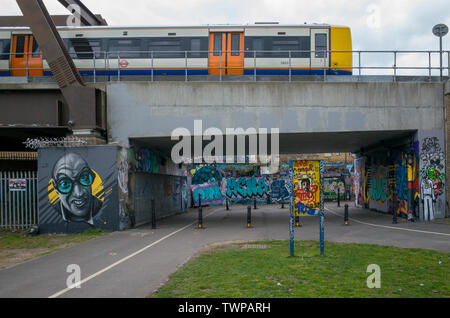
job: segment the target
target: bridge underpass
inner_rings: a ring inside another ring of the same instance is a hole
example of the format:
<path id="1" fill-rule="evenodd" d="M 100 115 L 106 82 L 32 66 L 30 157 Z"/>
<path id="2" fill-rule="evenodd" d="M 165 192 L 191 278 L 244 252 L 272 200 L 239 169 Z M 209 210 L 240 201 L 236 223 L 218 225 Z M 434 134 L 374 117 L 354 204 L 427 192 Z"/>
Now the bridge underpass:
<path id="1" fill-rule="evenodd" d="M 119 82 L 105 84 L 108 100 L 109 141 L 119 144 L 138 161 L 151 154 L 159 158 L 159 174 L 174 176 L 185 176 L 188 190 L 192 187 L 189 172 L 171 161 L 171 150 L 178 141 L 170 138 L 175 128 L 185 128 L 191 136 L 192 154 L 194 145 L 195 121 L 201 121 L 201 134 L 212 126 L 225 134 L 227 128 L 259 129 L 267 128 L 269 133 L 267 149 L 271 149 L 270 128 L 279 128 L 279 154 L 298 154 L 332 152 L 351 152 L 357 155 L 355 176 L 357 205 L 386 213 L 396 210 L 399 217 L 407 218 L 411 214 L 417 219 L 424 219 L 423 203 L 420 199 L 420 184 L 429 172 L 438 188 L 433 208 L 434 218 L 444 217 L 446 212 L 445 173 L 445 159 L 421 161 L 422 150 L 433 152 L 426 155 L 430 158 L 445 151 L 444 124 L 445 111 L 442 84 L 413 82 L 407 83 L 342 82 L 338 83 L 322 82 L 284 83 L 279 82 L 261 83 L 242 82 L 202 83 L 167 82 Z M 136 192 L 146 187 L 133 185 L 134 172 L 130 172 L 130 203 L 136 198 Z M 175 190 L 184 186 L 184 178 L 179 185 L 173 185 Z M 151 192 L 141 192 L 140 196 L 151 197 Z M 202 150 L 210 142 L 203 140 Z M 407 180 L 408 172 L 413 174 L 412 180 Z M 226 143 L 224 138 L 223 154 L 226 154 Z M 154 177 L 145 173 L 147 181 Z M 142 206 L 152 206 L 150 200 Z M 249 150 L 247 137 L 246 155 Z"/>
<path id="2" fill-rule="evenodd" d="M 113 211 L 114 217 L 107 217 L 115 229 L 148 222 L 149 211 L 152 206 L 151 198 L 166 198 L 161 202 L 155 202 L 155 208 L 169 214 L 181 212 L 190 206 L 189 198 L 190 194 L 189 167 L 172 163 L 170 151 L 175 143 L 170 137 L 174 129 L 183 127 L 193 133 L 195 120 L 202 120 L 202 131 L 213 126 L 224 132 L 229 128 L 279 129 L 279 154 L 290 154 L 333 152 L 353 152 L 359 156 L 355 163 L 357 181 L 354 186 L 360 187 L 357 201 L 359 205 L 388 213 L 394 207 L 387 189 L 388 184 L 396 184 L 390 176 L 390 167 L 402 167 L 398 173 L 403 199 L 410 188 L 404 177 L 409 168 L 407 164 L 408 155 L 414 150 L 414 175 L 430 173 L 439 189 L 435 206 L 435 218 L 444 217 L 446 212 L 445 117 L 448 102 L 445 96 L 447 87 L 444 83 L 414 82 L 256 82 L 112 82 L 89 84 L 104 95 L 97 121 L 107 132 L 107 146 L 72 148 L 66 148 L 66 152 L 78 152 L 89 161 L 104 182 L 104 175 L 117 184 L 110 183 L 118 198 L 104 201 L 102 211 Z M 57 159 L 56 152 L 38 165 L 42 178 L 42 198 L 46 198 L 52 168 Z M 55 84 L 30 83 L 25 84 L 3 84 L 2 89 L 6 92 L 11 89 L 29 91 L 58 89 Z M 150 199 L 142 205 L 148 210 L 145 219 L 136 218 L 135 209 L 136 189 Z M 420 175 L 413 184 L 413 195 L 407 194 L 399 212 L 404 217 L 405 202 L 419 193 L 422 180 Z M 72 128 L 64 124 L 65 108 L 64 103 L 60 117 L 56 119 L 57 126 L 70 132 Z M 133 187 L 137 174 L 144 179 L 144 186 Z M 104 154 L 99 150 L 113 147 L 118 156 Z M 416 216 L 423 219 L 423 202 L 419 201 Z M 7 129 L 8 122 L 18 121 L 6 118 L 2 130 Z M 50 121 L 55 119 L 47 112 Z M 423 150 L 428 153 L 422 158 Z M 48 200 L 41 205 L 48 206 Z"/>

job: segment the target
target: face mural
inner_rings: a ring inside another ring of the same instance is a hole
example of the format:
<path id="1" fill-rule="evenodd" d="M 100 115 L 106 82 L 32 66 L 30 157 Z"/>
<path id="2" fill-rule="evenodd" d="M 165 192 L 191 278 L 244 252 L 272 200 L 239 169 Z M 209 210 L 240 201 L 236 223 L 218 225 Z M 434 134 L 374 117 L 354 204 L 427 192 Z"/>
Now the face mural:
<path id="1" fill-rule="evenodd" d="M 117 161 L 118 153 L 117 147 L 109 146 L 93 146 L 89 147 L 82 147 L 68 148 L 58 147 L 39 150 L 39 225 L 42 233 L 78 233 L 92 227 L 110 230 L 119 230 L 120 214 L 119 208 L 118 165 Z"/>
<path id="2" fill-rule="evenodd" d="M 59 205 L 61 216 L 64 221 L 83 222 L 93 225 L 93 218 L 101 208 L 103 201 L 99 198 L 103 196 L 103 186 L 100 177 L 91 169 L 86 161 L 80 156 L 74 153 L 68 153 L 59 159 L 55 164 L 53 170 L 53 175 L 51 181 L 51 185 L 59 199 L 55 199 L 55 194 L 51 192 L 49 197 L 53 204 Z M 95 188 L 93 186 L 95 181 Z M 95 192 L 97 196 L 92 193 Z"/>

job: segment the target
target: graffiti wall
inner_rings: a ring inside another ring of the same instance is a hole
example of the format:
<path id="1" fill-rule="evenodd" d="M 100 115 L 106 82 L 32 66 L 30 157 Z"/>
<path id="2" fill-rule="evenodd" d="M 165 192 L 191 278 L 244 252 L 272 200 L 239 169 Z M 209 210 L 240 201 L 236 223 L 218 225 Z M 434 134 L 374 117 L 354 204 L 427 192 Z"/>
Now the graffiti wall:
<path id="1" fill-rule="evenodd" d="M 289 202 L 290 194 L 289 180 L 288 176 L 283 178 L 277 179 L 271 181 L 270 186 L 270 197 L 273 202 Z"/>
<path id="2" fill-rule="evenodd" d="M 303 215 L 305 214 L 314 215 L 319 213 L 321 200 L 320 196 L 321 176 L 320 177 L 321 169 L 320 161 L 314 160 L 302 160 L 300 161 L 292 161 L 292 171 L 293 175 L 292 179 L 293 183 L 293 205 L 294 215 Z"/>
<path id="3" fill-rule="evenodd" d="M 325 177 L 323 181 L 324 183 L 324 200 L 327 201 L 337 201 L 338 192 L 339 194 L 340 200 L 345 200 L 346 198 L 346 187 L 344 181 L 338 178 L 327 178 Z"/>
<path id="4" fill-rule="evenodd" d="M 426 221 L 432 220 L 436 218 L 441 218 L 445 217 L 446 200 L 445 187 L 445 152 L 444 143 L 444 136 L 442 130 L 432 130 L 428 131 L 420 131 L 419 134 L 420 160 L 420 190 L 421 212 L 422 218 Z"/>
<path id="5" fill-rule="evenodd" d="M 100 228 L 110 230 L 119 230 L 119 212 L 118 188 L 117 147 L 109 146 L 93 146 L 69 148 L 60 147 L 39 149 L 38 154 L 39 204 L 39 224 L 41 233 L 79 233 L 89 228 Z"/>
<path id="6" fill-rule="evenodd" d="M 445 159 L 443 131 L 439 130 L 431 130 L 427 131 L 419 131 L 411 145 L 396 149 L 392 149 L 388 152 L 374 154 L 356 159 L 354 164 L 355 168 L 354 178 L 356 202 L 357 206 L 370 208 L 385 213 L 395 213 L 399 216 L 411 220 L 417 219 L 428 220 L 445 217 L 446 202 L 445 185 L 446 180 L 445 169 Z"/>
<path id="7" fill-rule="evenodd" d="M 194 205 L 199 206 L 201 201 L 202 206 L 207 205 L 222 205 L 223 203 L 224 197 L 220 190 L 220 184 L 217 182 L 213 182 L 211 183 L 207 183 L 195 185 L 191 186 L 193 197 Z"/>

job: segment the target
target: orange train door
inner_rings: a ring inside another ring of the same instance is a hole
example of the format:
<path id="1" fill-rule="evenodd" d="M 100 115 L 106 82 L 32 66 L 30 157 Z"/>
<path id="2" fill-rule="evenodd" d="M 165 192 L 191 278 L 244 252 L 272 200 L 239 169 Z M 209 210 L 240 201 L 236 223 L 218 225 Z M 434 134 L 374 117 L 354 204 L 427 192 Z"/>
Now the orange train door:
<path id="1" fill-rule="evenodd" d="M 37 42 L 32 35 L 18 34 L 20 35 L 13 35 L 11 50 L 11 72 L 12 76 L 43 76 L 43 58 Z M 28 74 L 26 73 L 28 68 Z"/>
<path id="2" fill-rule="evenodd" d="M 214 32 L 210 33 L 209 44 L 209 75 L 217 75 L 221 73 L 224 75 L 243 75 L 244 59 L 244 54 L 243 50 L 244 44 L 244 34 L 241 32 Z"/>

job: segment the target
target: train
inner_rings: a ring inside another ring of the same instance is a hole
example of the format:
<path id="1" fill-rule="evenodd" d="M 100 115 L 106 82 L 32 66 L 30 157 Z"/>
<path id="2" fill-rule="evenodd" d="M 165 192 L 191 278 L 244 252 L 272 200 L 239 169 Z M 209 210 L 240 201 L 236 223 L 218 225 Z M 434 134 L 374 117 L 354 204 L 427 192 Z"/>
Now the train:
<path id="1" fill-rule="evenodd" d="M 86 27 L 56 27 L 80 75 L 112 76 L 117 75 L 253 75 L 352 75 L 352 48 L 351 31 L 349 27 L 324 24 L 310 24 L 288 25 L 262 23 L 245 25 L 167 26 L 137 27 L 92 26 Z M 51 76 L 52 72 L 29 28 L 23 27 L 0 27 L 0 76 Z"/>

